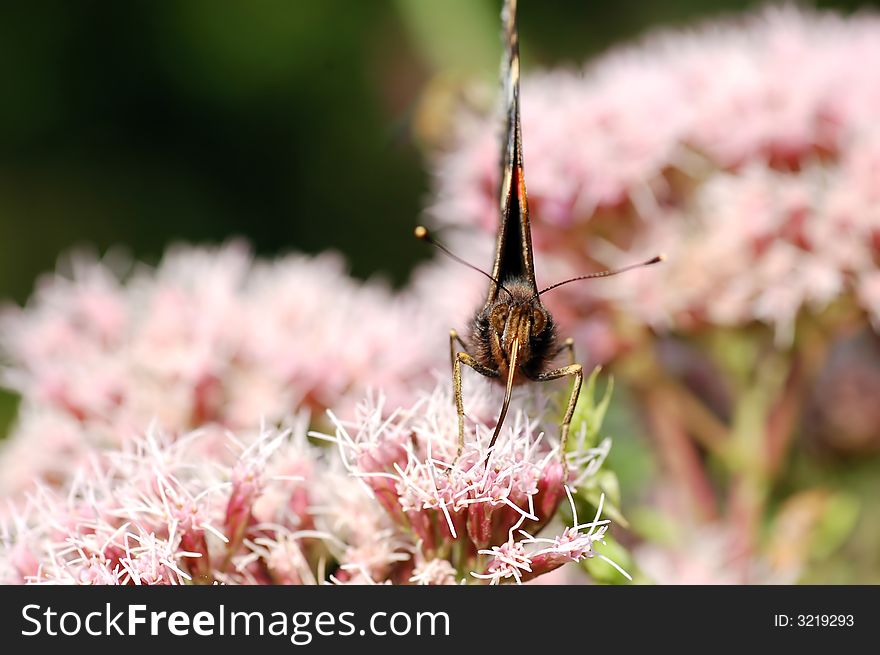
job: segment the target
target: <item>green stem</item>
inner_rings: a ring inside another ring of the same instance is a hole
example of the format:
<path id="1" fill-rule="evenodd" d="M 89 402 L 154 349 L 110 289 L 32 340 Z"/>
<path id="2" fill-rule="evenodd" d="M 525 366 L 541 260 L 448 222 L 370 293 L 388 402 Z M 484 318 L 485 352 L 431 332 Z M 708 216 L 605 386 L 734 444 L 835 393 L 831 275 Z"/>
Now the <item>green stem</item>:
<path id="1" fill-rule="evenodd" d="M 767 499 L 772 480 L 771 454 L 773 450 L 771 443 L 773 438 L 771 417 L 785 402 L 785 394 L 793 369 L 790 356 L 780 351 L 771 351 L 755 358 L 756 365 L 751 384 L 747 386 L 741 384 L 736 397 L 731 428 L 732 445 L 731 455 L 727 460 L 733 476 L 729 499 L 731 521 L 735 528 L 741 557 L 736 558 L 744 565 L 743 574 L 747 578 L 749 563 L 756 548 L 760 526 L 765 513 Z M 790 425 L 785 431 L 787 440 L 792 431 Z M 792 413 L 786 408 L 787 415 Z"/>

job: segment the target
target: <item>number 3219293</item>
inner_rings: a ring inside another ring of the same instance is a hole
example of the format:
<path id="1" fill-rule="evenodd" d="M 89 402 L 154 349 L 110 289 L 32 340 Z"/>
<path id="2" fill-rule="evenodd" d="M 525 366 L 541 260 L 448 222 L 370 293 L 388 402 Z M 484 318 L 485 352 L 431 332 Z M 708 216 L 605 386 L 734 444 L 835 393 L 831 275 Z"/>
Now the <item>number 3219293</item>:
<path id="1" fill-rule="evenodd" d="M 854 616 L 850 614 L 829 615 L 825 614 L 798 614 L 796 621 L 797 627 L 850 627 L 854 625 Z"/>

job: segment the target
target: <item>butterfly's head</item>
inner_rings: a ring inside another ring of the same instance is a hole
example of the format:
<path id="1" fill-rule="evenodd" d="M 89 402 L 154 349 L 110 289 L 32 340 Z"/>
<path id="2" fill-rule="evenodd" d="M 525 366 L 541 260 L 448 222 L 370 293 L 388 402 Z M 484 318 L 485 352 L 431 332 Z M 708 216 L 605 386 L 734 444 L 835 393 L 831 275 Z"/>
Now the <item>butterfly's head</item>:
<path id="1" fill-rule="evenodd" d="M 500 372 L 502 380 L 506 378 L 510 362 L 515 361 L 519 370 L 528 377 L 534 377 L 542 372 L 555 349 L 556 331 L 551 315 L 536 296 L 533 289 L 525 280 L 521 281 L 505 281 L 505 288 L 510 292 L 498 294 L 495 301 L 482 308 L 475 318 L 471 338 L 478 359 L 482 364 Z"/>

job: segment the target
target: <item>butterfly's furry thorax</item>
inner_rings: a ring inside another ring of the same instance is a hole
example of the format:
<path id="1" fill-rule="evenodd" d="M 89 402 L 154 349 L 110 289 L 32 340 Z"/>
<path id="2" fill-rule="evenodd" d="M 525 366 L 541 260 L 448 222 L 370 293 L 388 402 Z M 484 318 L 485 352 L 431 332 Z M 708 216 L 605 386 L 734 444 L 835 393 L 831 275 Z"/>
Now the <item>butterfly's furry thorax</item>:
<path id="1" fill-rule="evenodd" d="M 548 364 L 556 353 L 556 327 L 550 314 L 535 295 L 534 285 L 523 279 L 514 278 L 503 281 L 509 295 L 501 290 L 494 299 L 479 310 L 472 321 L 469 345 L 474 358 L 485 367 L 498 371 L 500 375 L 497 380 L 503 383 L 507 379 L 509 362 L 514 343 L 518 343 L 518 375 L 513 379 L 515 383 L 522 382 L 523 375 L 528 379 L 534 379 L 547 369 Z"/>

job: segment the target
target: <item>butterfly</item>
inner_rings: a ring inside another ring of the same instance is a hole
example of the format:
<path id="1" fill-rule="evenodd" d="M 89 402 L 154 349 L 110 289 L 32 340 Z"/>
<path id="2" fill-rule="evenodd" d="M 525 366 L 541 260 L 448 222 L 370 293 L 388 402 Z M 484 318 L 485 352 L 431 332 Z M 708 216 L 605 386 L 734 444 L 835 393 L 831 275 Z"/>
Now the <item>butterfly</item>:
<path id="1" fill-rule="evenodd" d="M 580 280 L 605 277 L 663 261 L 662 255 L 620 269 L 598 272 L 572 278 L 539 290 L 535 275 L 529 209 L 524 174 L 519 91 L 520 63 L 515 0 L 506 0 L 502 14 L 505 55 L 502 62 L 502 75 L 505 109 L 505 127 L 501 157 L 500 218 L 494 261 L 491 274 L 459 258 L 437 240 L 422 226 L 415 228 L 415 236 L 432 244 L 457 261 L 483 274 L 490 282 L 486 301 L 473 317 L 467 342 L 454 329 L 450 331 L 450 350 L 453 372 L 453 390 L 458 419 L 458 443 L 457 460 L 463 450 L 465 417 L 462 393 L 462 367 L 466 366 L 505 385 L 503 404 L 487 450 L 490 457 L 508 411 L 513 387 L 525 381 L 543 382 L 568 377 L 573 378 L 573 385 L 560 429 L 560 451 L 564 466 L 568 434 L 583 380 L 583 367 L 575 361 L 574 341 L 569 337 L 560 343 L 553 317 L 540 300 L 543 294 L 564 284 Z M 571 363 L 561 367 L 551 367 L 552 361 L 567 350 Z"/>

